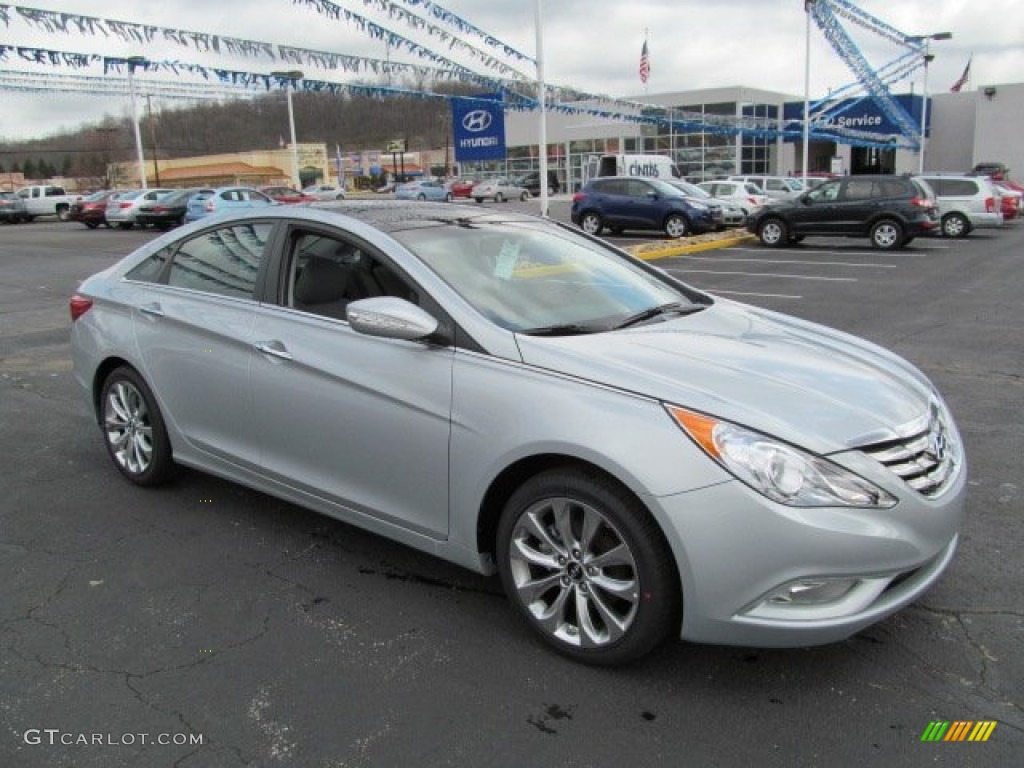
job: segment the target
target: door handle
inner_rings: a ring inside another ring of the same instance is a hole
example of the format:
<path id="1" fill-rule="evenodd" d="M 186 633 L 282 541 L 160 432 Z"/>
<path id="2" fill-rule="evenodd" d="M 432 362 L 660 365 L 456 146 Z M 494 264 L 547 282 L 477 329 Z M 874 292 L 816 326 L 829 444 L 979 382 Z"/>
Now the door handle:
<path id="1" fill-rule="evenodd" d="M 287 350 L 281 342 L 275 340 L 269 341 L 256 342 L 254 345 L 257 350 L 262 353 L 285 360 L 293 360 L 292 356 Z"/>
<path id="2" fill-rule="evenodd" d="M 164 312 L 158 302 L 152 302 L 140 306 L 139 309 L 141 313 L 156 317 L 164 317 Z"/>

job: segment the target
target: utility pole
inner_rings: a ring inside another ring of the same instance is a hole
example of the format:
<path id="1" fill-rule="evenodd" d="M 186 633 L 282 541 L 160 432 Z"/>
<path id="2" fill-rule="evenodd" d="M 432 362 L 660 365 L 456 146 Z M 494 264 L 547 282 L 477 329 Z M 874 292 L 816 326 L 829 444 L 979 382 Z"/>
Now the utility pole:
<path id="1" fill-rule="evenodd" d="M 146 94 L 147 110 L 147 117 L 149 125 L 149 129 L 151 144 L 151 149 L 154 165 L 154 174 L 156 186 L 160 188 L 161 184 L 159 173 L 155 126 L 153 119 L 151 99 L 151 94 Z"/>

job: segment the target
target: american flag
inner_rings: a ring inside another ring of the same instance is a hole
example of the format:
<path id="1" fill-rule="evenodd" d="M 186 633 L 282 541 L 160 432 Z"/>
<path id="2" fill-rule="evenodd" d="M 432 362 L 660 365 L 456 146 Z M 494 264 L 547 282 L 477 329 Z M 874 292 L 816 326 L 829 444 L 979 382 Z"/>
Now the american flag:
<path id="1" fill-rule="evenodd" d="M 650 64 L 647 41 L 645 40 L 642 48 L 639 67 L 639 75 L 642 82 L 646 84 L 650 75 Z"/>
<path id="2" fill-rule="evenodd" d="M 964 85 L 969 82 L 970 74 L 971 61 L 970 58 L 960 78 L 951 86 L 950 91 L 953 92 L 960 92 Z"/>

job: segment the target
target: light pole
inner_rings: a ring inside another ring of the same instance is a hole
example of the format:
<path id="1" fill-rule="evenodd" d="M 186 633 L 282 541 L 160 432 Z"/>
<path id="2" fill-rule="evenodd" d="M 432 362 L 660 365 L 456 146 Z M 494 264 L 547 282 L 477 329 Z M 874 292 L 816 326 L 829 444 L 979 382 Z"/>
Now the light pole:
<path id="1" fill-rule="evenodd" d="M 288 81 L 288 86 L 286 92 L 290 134 L 292 162 L 292 184 L 295 189 L 301 189 L 301 181 L 299 175 L 298 155 L 296 139 L 292 94 L 297 81 L 303 79 L 304 73 L 298 70 L 278 71 L 271 72 L 271 76 Z"/>
<path id="2" fill-rule="evenodd" d="M 141 188 L 148 189 L 146 177 L 138 111 L 136 97 L 134 76 L 136 66 L 145 67 L 149 62 L 144 56 L 132 56 L 125 59 L 129 67 L 128 75 L 134 136 Z"/>
<path id="3" fill-rule="evenodd" d="M 814 0 L 805 0 L 805 45 L 804 90 L 802 150 L 802 180 L 805 191 L 807 189 L 809 154 L 810 126 L 810 34 L 811 10 Z"/>
<path id="4" fill-rule="evenodd" d="M 924 41 L 924 61 L 923 90 L 919 149 L 919 173 L 923 173 L 925 169 L 925 159 L 926 137 L 928 102 L 928 69 L 930 62 L 934 59 L 934 55 L 930 54 L 930 40 L 949 40 L 953 36 L 951 32 L 941 32 L 927 35 L 915 36 L 909 39 L 918 42 Z"/>
<path id="5" fill-rule="evenodd" d="M 543 49 L 542 12 L 542 0 L 536 0 L 535 11 L 536 57 L 537 87 L 537 96 L 539 107 L 539 126 L 538 135 L 539 157 L 539 172 L 540 212 L 543 217 L 548 217 L 548 172 L 546 110 L 546 87 L 544 75 Z"/>

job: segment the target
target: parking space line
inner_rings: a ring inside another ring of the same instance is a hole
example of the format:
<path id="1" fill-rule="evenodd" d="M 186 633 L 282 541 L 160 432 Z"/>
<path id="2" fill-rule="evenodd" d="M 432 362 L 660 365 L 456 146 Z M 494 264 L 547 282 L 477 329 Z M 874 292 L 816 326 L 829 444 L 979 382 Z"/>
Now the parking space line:
<path id="1" fill-rule="evenodd" d="M 842 282 L 858 282 L 858 278 L 846 277 L 830 277 L 767 273 L 756 273 L 729 271 L 699 270 L 678 269 L 670 269 L 669 272 L 683 274 L 706 274 L 732 276 L 757 277 L 819 281 Z"/>
<path id="2" fill-rule="evenodd" d="M 896 269 L 899 265 L 889 264 L 877 264 L 858 262 L 836 262 L 770 259 L 734 258 L 715 256 L 711 257 L 697 256 L 688 256 L 686 260 L 691 261 L 738 262 L 749 262 L 765 264 L 796 264 L 803 265 L 869 268 Z"/>
<path id="3" fill-rule="evenodd" d="M 702 290 L 707 290 L 709 293 L 751 297 L 761 297 L 785 299 L 796 300 L 800 300 L 804 298 L 799 295 L 795 295 L 768 293 L 745 292 L 725 290 L 720 290 L 708 288 L 702 288 Z"/>
<path id="4" fill-rule="evenodd" d="M 772 248 L 772 252 L 784 254 L 808 255 L 825 254 L 835 257 L 851 256 L 860 257 L 871 257 L 888 256 L 892 258 L 920 258 L 927 255 L 919 251 L 947 249 L 951 246 L 937 247 L 917 248 L 913 251 L 903 249 L 896 251 L 839 252 L 830 250 L 812 250 L 801 248 Z M 742 251 L 756 253 L 765 253 L 767 249 L 735 246 L 730 251 Z"/>

